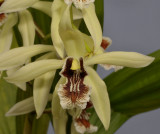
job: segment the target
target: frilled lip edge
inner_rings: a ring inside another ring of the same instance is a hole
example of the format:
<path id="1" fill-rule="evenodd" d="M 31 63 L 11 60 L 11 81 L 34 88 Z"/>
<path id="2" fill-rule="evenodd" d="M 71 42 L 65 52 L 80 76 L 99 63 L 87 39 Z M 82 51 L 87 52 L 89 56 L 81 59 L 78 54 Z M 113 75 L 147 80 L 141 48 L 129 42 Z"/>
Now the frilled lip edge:
<path id="1" fill-rule="evenodd" d="M 81 57 L 79 61 L 80 63 L 80 69 L 75 70 L 71 70 L 72 62 L 73 62 L 73 58 L 69 57 L 70 58 L 67 58 L 65 65 L 63 67 L 62 71 L 60 73 L 61 76 L 66 78 L 66 82 L 65 84 L 61 84 L 58 90 L 58 94 L 60 98 L 60 101 L 62 108 L 67 109 L 71 109 L 76 108 L 85 109 L 88 101 L 90 100 L 90 87 L 86 85 L 82 82 L 84 82 L 85 75 L 86 77 L 88 75 L 84 68 L 83 61 L 83 60 Z"/>

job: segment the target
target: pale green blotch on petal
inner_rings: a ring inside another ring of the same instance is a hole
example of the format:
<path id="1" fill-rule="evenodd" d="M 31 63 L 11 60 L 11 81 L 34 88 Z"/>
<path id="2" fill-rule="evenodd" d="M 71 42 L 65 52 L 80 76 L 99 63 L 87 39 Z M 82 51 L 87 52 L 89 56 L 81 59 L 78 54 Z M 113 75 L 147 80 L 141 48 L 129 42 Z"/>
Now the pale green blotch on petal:
<path id="1" fill-rule="evenodd" d="M 52 103 L 52 110 L 53 120 L 53 124 L 54 130 L 56 134 L 66 134 L 66 128 L 67 120 L 68 118 L 65 110 L 63 109 L 62 108 L 60 104 L 60 100 L 58 94 L 58 89 L 60 85 L 65 83 L 66 79 L 65 81 L 65 78 L 62 78 L 61 76 L 61 78 L 58 82 L 56 86 L 53 94 Z"/>
<path id="2" fill-rule="evenodd" d="M 104 82 L 99 76 L 91 67 L 87 67 L 86 70 L 88 74 L 88 76 L 86 77 L 84 81 L 87 85 L 91 86 L 91 100 L 93 104 L 95 110 L 99 118 L 107 131 L 108 127 L 109 128 L 111 112 L 109 97 L 107 92 L 107 88 Z"/>
<path id="3" fill-rule="evenodd" d="M 48 60 L 42 60 L 31 63 L 28 64 L 24 66 L 15 72 L 15 73 L 8 77 L 5 77 L 6 80 L 12 83 L 19 82 L 26 82 L 34 79 L 48 72 L 53 71 L 57 69 L 63 68 L 62 67 L 64 63 L 64 61 L 62 60 L 50 59 L 46 59 Z"/>
<path id="4" fill-rule="evenodd" d="M 0 13 L 8 13 L 20 11 L 30 7 L 32 5 L 38 1 L 39 0 L 5 0 L 1 6 L 0 9 Z"/>
<path id="5" fill-rule="evenodd" d="M 95 12 L 95 6 L 92 2 L 88 7 L 82 9 L 82 12 L 84 20 L 89 31 L 94 41 L 95 49 L 95 53 L 100 46 L 102 41 L 102 31 L 101 26 Z"/>
<path id="6" fill-rule="evenodd" d="M 0 54 L 0 70 L 5 70 L 10 69 L 14 67 L 16 67 L 25 63 L 26 61 L 27 60 L 32 57 L 38 54 L 51 51 L 55 51 L 54 47 L 49 45 L 32 45 L 34 46 L 24 47 L 15 48 L 11 50 L 4 53 Z"/>
<path id="7" fill-rule="evenodd" d="M 29 113 L 33 111 L 35 111 L 34 100 L 33 102 L 33 97 L 29 97 L 31 98 L 28 98 L 17 103 L 12 107 L 11 108 L 6 114 L 6 116 L 14 116 L 21 115 Z M 52 95 L 51 93 L 47 99 L 49 101 L 53 100 L 52 99 Z"/>
<path id="8" fill-rule="evenodd" d="M 65 49 L 67 54 L 67 56 L 71 56 L 75 58 L 78 58 L 86 55 L 86 51 L 83 38 L 82 33 L 76 29 L 75 30 L 72 26 L 71 17 L 72 19 L 70 8 L 70 6 L 68 6 L 65 11 L 63 16 L 62 17 L 60 24 L 60 27 L 59 32 L 64 44 Z"/>
<path id="9" fill-rule="evenodd" d="M 111 65 L 122 66 L 136 68 L 148 66 L 150 64 L 154 61 L 154 57 L 144 55 L 139 53 L 133 52 L 125 52 L 119 51 L 115 51 L 113 52 L 109 52 L 93 56 L 93 57 L 87 59 L 85 62 L 86 65 L 103 64 L 109 64 Z"/>
<path id="10" fill-rule="evenodd" d="M 13 27 L 17 22 L 18 18 L 16 13 L 11 14 L 7 15 L 7 19 L 3 26 L 1 31 L 0 32 L 0 45 L 1 43 L 0 48 L 0 53 L 7 51 L 10 49 L 12 43 L 13 33 L 12 29 Z"/>
<path id="11" fill-rule="evenodd" d="M 28 10 L 24 10 L 19 12 L 19 16 L 20 22 L 19 20 L 18 28 L 21 34 L 23 41 L 23 46 L 29 46 L 34 44 L 35 34 L 35 25 L 31 14 Z"/>
<path id="12" fill-rule="evenodd" d="M 43 12 L 49 16 L 51 17 L 51 10 L 52 2 L 46 1 L 40 1 L 36 2 L 34 5 L 30 6 L 35 9 L 39 10 Z"/>
<path id="13" fill-rule="evenodd" d="M 57 52 L 61 58 L 64 58 L 65 54 L 64 45 L 59 34 L 59 24 L 63 14 L 67 6 L 64 2 L 64 0 L 54 0 L 53 4 L 52 5 L 52 16 L 51 31 L 51 35 L 53 43 L 54 46 Z"/>

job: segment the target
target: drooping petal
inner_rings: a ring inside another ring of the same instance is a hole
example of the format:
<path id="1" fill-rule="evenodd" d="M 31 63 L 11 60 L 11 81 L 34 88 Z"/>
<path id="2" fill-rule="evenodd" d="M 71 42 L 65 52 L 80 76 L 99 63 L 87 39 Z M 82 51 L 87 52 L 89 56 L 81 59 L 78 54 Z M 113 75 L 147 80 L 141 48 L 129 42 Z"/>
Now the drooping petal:
<path id="1" fill-rule="evenodd" d="M 47 45 L 33 45 L 35 46 L 24 47 L 16 48 L 1 54 L 0 55 L 0 70 L 4 70 L 9 69 L 15 67 L 16 67 L 25 63 L 27 59 L 31 58 L 31 57 L 36 55 L 42 53 L 50 51 L 54 51 L 55 50 L 53 46 Z"/>
<path id="2" fill-rule="evenodd" d="M 57 84 L 54 91 L 53 95 L 52 104 L 52 108 L 53 122 L 54 130 L 56 134 L 66 134 L 66 129 L 67 119 L 67 115 L 65 110 L 63 109 L 62 108 L 60 104 L 60 100 L 57 91 L 58 93 L 58 91 L 60 84 L 61 84 L 65 83 L 65 79 L 63 78 L 61 78 Z"/>
<path id="3" fill-rule="evenodd" d="M 90 85 L 92 89 L 91 90 L 91 100 L 95 109 L 96 112 L 98 116 L 105 128 L 107 130 L 109 126 L 110 122 L 111 111 L 110 108 L 110 103 L 108 95 L 106 86 L 102 79 L 98 76 L 98 75 L 91 67 L 87 67 L 88 76 L 86 77 L 85 82 L 86 83 Z"/>
<path id="4" fill-rule="evenodd" d="M 85 65 L 101 64 L 107 64 L 121 66 L 131 67 L 135 68 L 144 67 L 148 65 L 153 62 L 154 58 L 152 57 L 143 55 L 139 53 L 133 52 L 126 52 L 117 51 L 113 52 L 109 52 L 93 56 L 92 58 L 87 59 L 85 63 L 87 64 Z"/>
<path id="5" fill-rule="evenodd" d="M 66 78 L 66 82 L 65 84 L 61 84 L 58 90 L 58 94 L 60 98 L 60 102 L 61 106 L 65 109 L 71 109 L 75 108 L 84 109 L 86 108 L 87 102 L 89 102 L 90 96 L 90 88 L 89 86 L 84 84 L 83 82 L 85 77 L 87 74 L 85 70 L 84 69 L 83 63 L 83 59 L 80 59 L 80 69 L 76 70 L 71 70 L 71 67 L 73 62 L 73 58 L 68 58 L 66 61 L 60 74 L 61 74 L 61 76 Z"/>
<path id="6" fill-rule="evenodd" d="M 17 23 L 18 17 L 17 19 L 17 14 L 9 14 L 8 16 L 7 14 L 7 19 L 5 23 L 2 28 L 1 32 L 0 33 L 0 53 L 7 51 L 8 51 L 11 46 L 13 35 L 12 27 Z"/>
<path id="7" fill-rule="evenodd" d="M 52 5 L 52 16 L 51 31 L 51 35 L 53 43 L 53 45 L 54 45 L 57 52 L 61 58 L 64 58 L 65 53 L 64 49 L 64 45 L 59 34 L 59 24 L 63 14 L 67 6 L 66 5 L 64 2 L 64 0 L 54 0 L 53 4 Z"/>
<path id="8" fill-rule="evenodd" d="M 22 10 L 23 10 L 30 7 L 32 5 L 38 1 L 39 0 L 4 0 L 4 1 L 0 7 L 0 13 L 7 13 L 16 12 Z"/>
<path id="9" fill-rule="evenodd" d="M 28 98 L 24 100 L 17 103 L 12 107 L 11 108 L 6 114 L 6 116 L 14 116 L 26 114 L 31 112 L 35 111 L 34 100 L 33 102 L 33 97 L 29 97 L 31 98 Z M 49 101 L 53 100 L 52 99 L 52 95 L 51 93 L 47 99 Z"/>
<path id="10" fill-rule="evenodd" d="M 67 56 L 71 56 L 75 58 L 81 58 L 79 57 L 84 56 L 86 55 L 86 51 L 84 42 L 83 37 L 81 32 L 77 30 L 72 28 L 71 18 L 70 13 L 71 15 L 70 10 L 70 6 L 68 6 L 65 11 L 60 22 L 60 26 L 59 31 L 61 38 L 63 41 L 64 45 L 67 55 Z"/>
<path id="11" fill-rule="evenodd" d="M 26 91 L 26 83 L 24 82 L 15 82 L 17 83 L 12 83 L 14 84 L 18 87 L 24 91 Z M 12 75 L 15 71 L 17 71 L 21 66 L 17 67 L 16 67 L 6 71 L 7 75 L 8 76 Z"/>
<path id="12" fill-rule="evenodd" d="M 39 10 L 43 12 L 49 16 L 51 17 L 51 10 L 52 2 L 46 1 L 40 1 L 36 2 L 34 5 L 30 6 L 35 9 Z"/>
<path id="13" fill-rule="evenodd" d="M 62 67 L 64 63 L 64 61 L 62 60 L 55 60 L 47 59 L 49 60 L 44 60 L 38 61 L 31 63 L 28 64 L 18 70 L 13 74 L 11 76 L 4 78 L 8 81 L 12 83 L 17 82 L 26 82 L 32 80 L 37 77 L 39 77 L 39 76 L 51 71 L 53 71 Z"/>
<path id="14" fill-rule="evenodd" d="M 72 0 L 74 4 L 76 7 L 76 8 L 81 9 L 87 8 L 89 4 L 93 3 L 95 0 Z"/>
<path id="15" fill-rule="evenodd" d="M 42 114 L 47 104 L 47 99 L 49 95 L 50 89 L 51 88 L 53 79 L 55 74 L 55 71 L 51 71 L 47 73 L 38 77 L 34 80 L 33 93 L 35 107 L 37 115 L 37 118 L 39 118 Z"/>
<path id="16" fill-rule="evenodd" d="M 18 27 L 22 37 L 23 41 L 23 46 L 29 46 L 34 44 L 35 34 L 35 26 L 32 16 L 30 12 L 26 10 L 22 10 L 24 11 L 19 12 L 19 17 L 20 21 Z"/>
<path id="17" fill-rule="evenodd" d="M 95 52 L 98 50 L 101 44 L 102 40 L 102 31 L 101 26 L 95 12 L 95 8 L 94 4 L 90 4 L 88 7 L 83 9 L 82 12 L 84 20 L 89 31 L 94 41 L 95 48 Z"/>

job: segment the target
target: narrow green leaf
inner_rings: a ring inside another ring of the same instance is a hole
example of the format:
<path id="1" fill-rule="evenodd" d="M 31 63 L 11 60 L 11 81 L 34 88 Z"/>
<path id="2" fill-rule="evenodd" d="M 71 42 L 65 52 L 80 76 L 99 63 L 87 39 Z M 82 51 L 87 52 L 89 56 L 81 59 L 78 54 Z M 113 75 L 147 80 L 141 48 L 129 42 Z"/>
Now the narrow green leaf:
<path id="1" fill-rule="evenodd" d="M 44 114 L 38 119 L 36 119 L 36 115 L 33 121 L 33 123 L 32 126 L 33 124 L 32 129 L 32 134 L 47 134 L 47 132 L 49 124 L 50 119 L 48 115 L 49 114 Z"/>
<path id="2" fill-rule="evenodd" d="M 117 112 L 112 112 L 111 117 L 110 127 L 109 127 L 108 131 L 105 130 L 95 111 L 93 110 L 91 110 L 91 115 L 90 120 L 91 124 L 93 124 L 98 127 L 98 131 L 93 134 L 114 134 L 115 131 L 120 128 L 120 126 L 130 117 L 127 117 L 127 116 Z"/>
<path id="3" fill-rule="evenodd" d="M 16 90 L 17 88 L 13 85 L 6 82 L 5 80 L 1 79 L 0 80 L 0 134 L 16 134 L 16 128 L 15 121 L 15 117 L 6 117 L 5 114 L 14 103 L 15 103 L 16 99 Z"/>

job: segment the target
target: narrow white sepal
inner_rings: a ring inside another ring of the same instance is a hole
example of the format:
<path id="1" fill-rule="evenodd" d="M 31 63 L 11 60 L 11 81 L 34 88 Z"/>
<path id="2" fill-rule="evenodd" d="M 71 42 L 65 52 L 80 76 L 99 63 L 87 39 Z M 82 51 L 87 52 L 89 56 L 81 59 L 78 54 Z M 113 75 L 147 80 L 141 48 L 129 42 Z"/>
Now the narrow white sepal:
<path id="1" fill-rule="evenodd" d="M 94 56 L 86 60 L 85 64 L 87 65 L 102 64 L 107 64 L 119 66 L 123 66 L 136 68 L 143 67 L 147 66 L 153 62 L 154 58 L 154 57 L 147 56 L 139 53 L 133 52 L 127 52 L 115 51 L 113 52 L 109 52 L 97 55 Z"/>
<path id="2" fill-rule="evenodd" d="M 37 119 L 41 116 L 47 104 L 47 99 L 49 95 L 50 90 L 52 83 L 55 73 L 55 71 L 51 71 L 38 77 L 34 80 L 33 93 L 35 107 L 37 115 Z"/>
<path id="3" fill-rule="evenodd" d="M 51 8 L 52 2 L 46 1 L 40 1 L 36 2 L 34 5 L 30 6 L 35 9 L 39 10 L 43 12 L 49 16 L 51 17 Z"/>
<path id="4" fill-rule="evenodd" d="M 50 51 L 54 51 L 55 50 L 53 46 L 47 45 L 32 45 L 34 46 L 25 47 L 21 47 L 13 49 L 4 53 L 0 54 L 0 70 L 5 70 L 10 69 L 14 67 L 16 67 L 25 63 L 26 61 L 27 60 L 32 57 L 38 54 Z"/>
<path id="5" fill-rule="evenodd" d="M 4 25 L 3 26 L 1 31 L 0 32 L 0 53 L 5 52 L 9 50 L 11 46 L 13 36 L 13 32 L 12 30 L 13 26 L 17 23 L 18 18 L 16 13 L 12 14 L 9 14 L 7 17 L 7 19 Z"/>
<path id="6" fill-rule="evenodd" d="M 50 59 L 46 60 L 42 60 L 31 63 L 28 64 L 16 71 L 15 73 L 8 77 L 5 77 L 5 79 L 9 82 L 13 83 L 18 82 L 26 82 L 34 79 L 35 78 L 39 77 L 39 76 L 51 71 L 53 71 L 57 69 L 62 68 L 62 67 L 64 63 L 64 61 L 63 60 L 59 60 Z"/>
<path id="7" fill-rule="evenodd" d="M 109 128 L 111 112 L 109 97 L 107 92 L 107 88 L 104 82 L 94 70 L 90 67 L 86 67 L 86 72 L 87 70 L 88 75 L 85 80 L 86 83 L 92 87 L 91 94 L 91 101 L 93 104 L 95 110 L 99 118 L 107 131 L 108 127 Z"/>
<path id="8" fill-rule="evenodd" d="M 20 11 L 30 7 L 31 6 L 39 0 L 4 0 L 4 1 L 0 8 L 0 13 L 8 13 Z"/>
<path id="9" fill-rule="evenodd" d="M 14 116 L 26 114 L 31 112 L 35 111 L 34 100 L 33 102 L 33 97 L 29 97 L 31 98 L 28 98 L 17 103 L 12 107 L 11 108 L 6 114 L 6 116 Z M 53 100 L 52 99 L 52 95 L 51 93 L 47 99 L 49 101 Z"/>
<path id="10" fill-rule="evenodd" d="M 61 58 L 64 58 L 65 53 L 63 41 L 62 41 L 60 36 L 59 33 L 59 24 L 62 16 L 67 6 L 64 2 L 63 0 L 54 0 L 53 4 L 52 5 L 52 16 L 51 31 L 51 35 L 53 43 L 54 46 L 57 52 Z"/>
<path id="11" fill-rule="evenodd" d="M 101 44 L 102 40 L 102 31 L 101 26 L 98 19 L 96 14 L 95 11 L 95 7 L 93 3 L 92 3 L 86 8 L 82 9 L 82 12 L 84 20 L 89 31 L 94 41 L 95 48 L 95 52 L 98 50 Z"/>
<path id="12" fill-rule="evenodd" d="M 35 26 L 32 16 L 30 12 L 26 10 L 21 11 L 19 13 L 19 17 L 20 21 L 18 27 L 19 30 L 21 34 L 23 41 L 23 46 L 29 46 L 34 44 L 35 34 Z"/>

